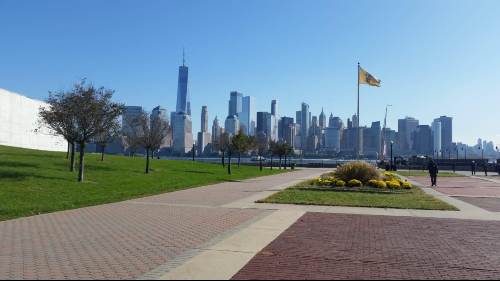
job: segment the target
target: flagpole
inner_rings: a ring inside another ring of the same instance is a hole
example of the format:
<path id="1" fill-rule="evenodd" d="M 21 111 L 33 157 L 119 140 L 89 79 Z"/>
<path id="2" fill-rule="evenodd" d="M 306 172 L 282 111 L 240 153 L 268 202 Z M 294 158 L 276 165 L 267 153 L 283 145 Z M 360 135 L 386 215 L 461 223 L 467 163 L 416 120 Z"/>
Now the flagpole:
<path id="1" fill-rule="evenodd" d="M 357 139 L 356 150 L 356 159 L 359 159 L 360 155 L 360 115 L 359 117 L 360 111 L 360 86 L 359 82 L 360 74 L 360 64 L 358 61 L 358 65 L 357 69 L 358 73 L 357 86 L 357 125 L 356 123 L 357 129 L 357 134 L 356 141 Z"/>

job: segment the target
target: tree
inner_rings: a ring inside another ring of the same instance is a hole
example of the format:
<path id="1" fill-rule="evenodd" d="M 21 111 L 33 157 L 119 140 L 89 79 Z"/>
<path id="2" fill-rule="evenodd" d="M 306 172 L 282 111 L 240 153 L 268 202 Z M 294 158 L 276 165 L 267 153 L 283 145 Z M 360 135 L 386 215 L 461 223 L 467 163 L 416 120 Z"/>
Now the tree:
<path id="1" fill-rule="evenodd" d="M 263 168 L 262 161 L 263 156 L 267 154 L 269 150 L 269 142 L 265 133 L 260 132 L 260 133 L 257 134 L 255 141 L 257 142 L 255 143 L 259 159 L 259 168 L 262 172 Z"/>
<path id="2" fill-rule="evenodd" d="M 224 133 L 220 135 L 218 142 L 218 148 L 221 153 L 221 158 L 222 166 L 225 167 L 225 153 L 229 150 L 230 144 L 230 136 L 228 133 Z"/>
<path id="3" fill-rule="evenodd" d="M 72 93 L 70 92 L 58 91 L 60 92 L 49 92 L 49 97 L 46 101 L 49 106 L 47 107 L 41 107 L 39 110 L 39 119 L 41 126 L 45 126 L 52 130 L 57 135 L 63 136 L 68 143 L 68 151 L 71 157 L 70 160 L 70 171 L 73 172 L 75 167 L 75 144 L 78 129 L 76 121 L 74 117 L 78 109 L 78 105 L 74 103 L 71 97 Z"/>
<path id="4" fill-rule="evenodd" d="M 126 132 L 125 131 L 127 141 L 131 143 L 139 146 L 145 149 L 146 153 L 146 164 L 145 173 L 149 175 L 150 169 L 150 153 L 161 146 L 168 133 L 169 127 L 169 123 L 158 116 L 150 116 L 143 110 L 139 115 L 134 118 L 126 120 L 128 126 Z"/>
<path id="5" fill-rule="evenodd" d="M 248 137 L 242 132 L 244 131 L 240 131 L 239 133 L 232 137 L 231 141 L 231 145 L 235 153 L 238 153 L 238 167 L 240 167 L 241 157 L 241 155 L 247 152 L 249 148 L 249 146 Z"/>
<path id="6" fill-rule="evenodd" d="M 111 127 L 115 126 L 117 118 L 121 115 L 124 109 L 123 105 L 111 101 L 114 91 L 103 87 L 97 88 L 90 83 L 89 84 L 83 79 L 80 83 L 75 84 L 71 90 L 67 92 L 51 93 L 48 100 L 50 106 L 44 109 L 40 109 L 40 117 L 43 122 L 57 133 L 68 139 L 72 144 L 72 154 L 74 155 L 75 146 L 78 145 L 80 151 L 79 160 L 78 182 L 84 182 L 85 152 L 86 144 L 104 132 L 111 130 Z"/>
<path id="7" fill-rule="evenodd" d="M 120 134 L 120 131 L 121 127 L 118 121 L 116 119 L 114 123 L 115 124 L 111 124 L 108 129 L 98 134 L 96 138 L 95 139 L 95 143 L 99 145 L 101 148 L 101 161 L 104 161 L 105 148 L 112 142 L 118 138 Z"/>

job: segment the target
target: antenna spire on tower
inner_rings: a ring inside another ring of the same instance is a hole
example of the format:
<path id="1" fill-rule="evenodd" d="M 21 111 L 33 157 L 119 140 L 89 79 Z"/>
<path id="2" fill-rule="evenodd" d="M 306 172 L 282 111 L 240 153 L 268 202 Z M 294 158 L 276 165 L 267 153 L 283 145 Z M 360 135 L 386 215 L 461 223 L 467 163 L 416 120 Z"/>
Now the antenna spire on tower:
<path id="1" fill-rule="evenodd" d="M 183 46 L 183 66 L 185 66 L 185 51 Z"/>

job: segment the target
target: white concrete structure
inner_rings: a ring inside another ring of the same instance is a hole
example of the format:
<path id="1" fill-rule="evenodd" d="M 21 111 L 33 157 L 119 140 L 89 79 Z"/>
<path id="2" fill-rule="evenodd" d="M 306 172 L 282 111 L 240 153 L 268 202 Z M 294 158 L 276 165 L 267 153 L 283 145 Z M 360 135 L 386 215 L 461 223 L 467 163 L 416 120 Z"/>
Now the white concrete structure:
<path id="1" fill-rule="evenodd" d="M 40 107 L 44 107 L 48 105 L 41 101 L 31 99 L 21 95 L 0 89 L 0 145 L 51 151 L 67 151 L 67 143 L 63 137 L 53 135 L 49 129 L 40 125 L 38 115 Z"/>

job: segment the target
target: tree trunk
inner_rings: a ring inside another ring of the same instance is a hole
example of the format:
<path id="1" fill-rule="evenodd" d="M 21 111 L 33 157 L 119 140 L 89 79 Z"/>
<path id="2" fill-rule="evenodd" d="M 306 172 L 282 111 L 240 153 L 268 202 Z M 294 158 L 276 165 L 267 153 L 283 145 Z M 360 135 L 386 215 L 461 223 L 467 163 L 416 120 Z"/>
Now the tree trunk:
<path id="1" fill-rule="evenodd" d="M 104 160 L 105 146 L 102 146 L 101 155 L 101 162 L 105 161 Z"/>
<path id="2" fill-rule="evenodd" d="M 84 164 L 85 150 L 85 143 L 80 143 L 80 158 L 79 169 L 78 180 L 79 182 L 83 182 L 84 180 L 84 168 L 85 162 Z"/>
<path id="3" fill-rule="evenodd" d="M 222 151 L 222 160 L 221 158 L 222 162 L 222 166 L 225 167 L 225 153 L 226 152 Z"/>
<path id="4" fill-rule="evenodd" d="M 241 153 L 239 153 L 238 158 L 238 169 L 240 167 L 241 155 Z"/>
<path id="5" fill-rule="evenodd" d="M 231 175 L 231 153 L 228 153 L 228 174 Z"/>
<path id="6" fill-rule="evenodd" d="M 259 156 L 259 168 L 261 172 L 263 169 L 262 160 L 262 156 Z"/>
<path id="7" fill-rule="evenodd" d="M 150 153 L 149 155 L 150 150 L 148 149 L 146 149 L 147 156 L 146 159 L 147 159 L 146 164 L 146 174 L 149 174 L 150 164 Z"/>
<path id="8" fill-rule="evenodd" d="M 273 170 L 273 155 L 271 155 L 271 157 L 270 161 L 271 159 L 270 164 L 270 169 Z"/>
<path id="9" fill-rule="evenodd" d="M 69 159 L 70 151 L 71 147 L 70 149 L 70 142 L 68 141 L 67 151 L 66 158 L 67 159 Z"/>
<path id="10" fill-rule="evenodd" d="M 70 172 L 74 172 L 75 168 L 75 155 L 76 151 L 75 153 L 76 148 L 75 147 L 75 143 L 72 143 L 71 146 L 71 151 L 70 168 Z"/>
<path id="11" fill-rule="evenodd" d="M 279 159 L 279 170 L 281 170 L 282 166 L 282 157 L 280 154 Z"/>

